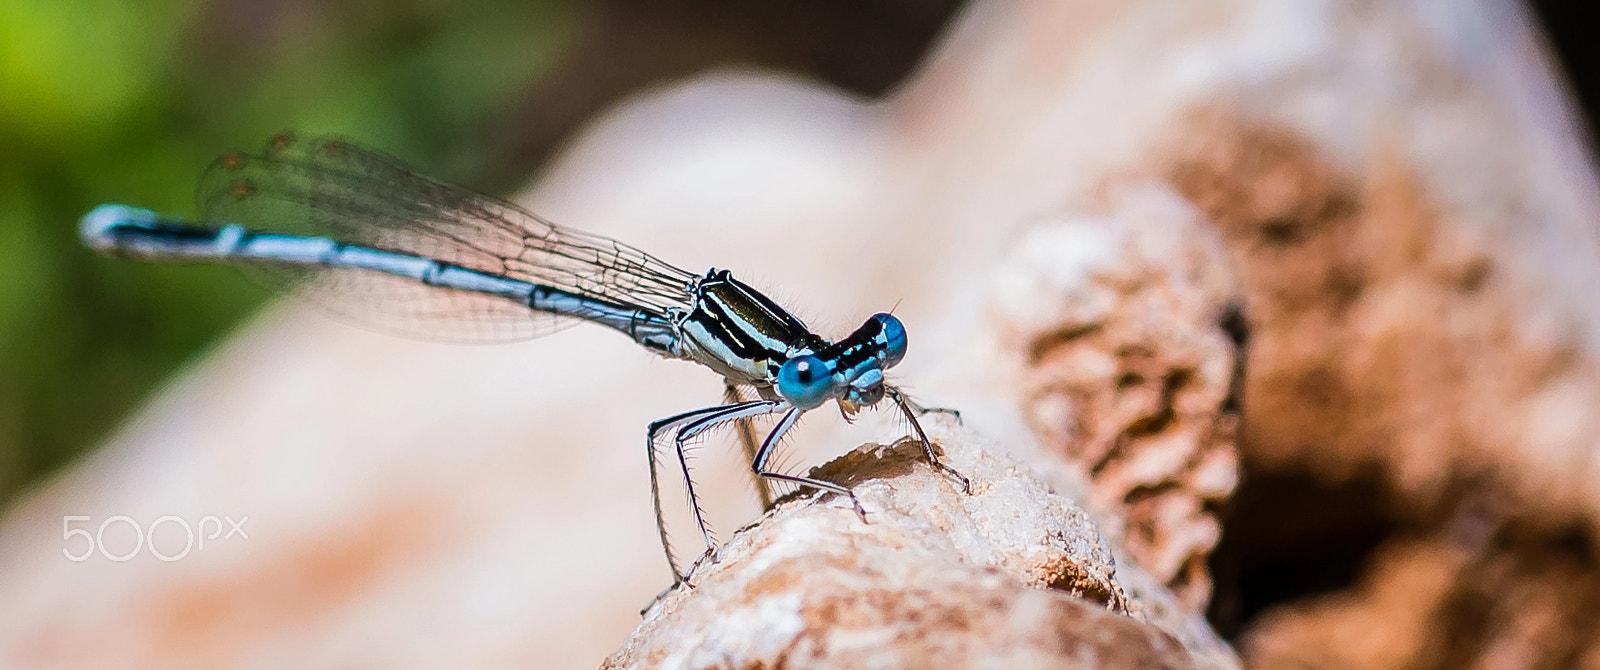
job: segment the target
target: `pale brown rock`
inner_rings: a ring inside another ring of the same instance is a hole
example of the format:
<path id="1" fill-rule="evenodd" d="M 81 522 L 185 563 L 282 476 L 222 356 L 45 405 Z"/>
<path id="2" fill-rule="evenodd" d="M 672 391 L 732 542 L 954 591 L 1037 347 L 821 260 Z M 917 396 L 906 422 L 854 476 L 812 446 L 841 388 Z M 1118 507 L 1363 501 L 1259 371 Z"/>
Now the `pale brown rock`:
<path id="1" fill-rule="evenodd" d="M 928 467 L 920 445 L 910 438 L 887 448 L 868 445 L 816 470 L 814 474 L 852 485 L 869 518 L 864 524 L 844 497 L 807 495 L 785 501 L 754 526 L 735 534 L 688 588 L 678 588 L 653 607 L 628 642 L 605 663 L 608 668 L 733 668 L 766 667 L 851 668 L 1206 668 L 1158 626 L 1127 616 L 1127 599 L 1114 578 L 1111 551 L 1085 513 L 1068 499 L 1053 493 L 1021 464 L 998 456 L 967 430 L 937 430 L 949 463 L 972 479 L 973 493 L 964 494 L 954 480 Z"/>
<path id="2" fill-rule="evenodd" d="M 1229 272 L 1222 244 L 1201 214 L 1175 191 L 1157 183 L 1114 185 L 1095 212 L 1044 219 L 1022 237 L 996 282 L 995 313 L 1007 347 L 1022 353 L 1023 410 L 1045 446 L 1081 469 L 1091 483 L 1088 503 L 1131 556 L 1175 592 L 1188 610 L 1200 611 L 1211 596 L 1206 560 L 1220 535 L 1214 507 L 1227 499 L 1237 482 L 1236 417 L 1227 406 L 1235 373 L 1235 347 L 1223 328 L 1238 289 Z"/>
<path id="3" fill-rule="evenodd" d="M 1201 113 L 1167 154 L 1172 182 L 1215 221 L 1246 279 L 1251 342 L 1244 388 L 1246 456 L 1261 476 L 1298 472 L 1335 485 L 1376 481 L 1381 497 L 1345 514 L 1377 508 L 1397 539 L 1377 547 L 1362 581 L 1350 590 L 1290 603 L 1268 612 L 1246 638 L 1246 656 L 1263 667 L 1346 667 L 1350 668 L 1563 667 L 1600 644 L 1592 613 L 1600 598 L 1600 565 L 1595 562 L 1593 500 L 1578 492 L 1593 489 L 1592 459 L 1567 451 L 1596 438 L 1592 412 L 1570 404 L 1600 389 L 1600 377 L 1575 335 L 1553 336 L 1526 315 L 1558 305 L 1520 306 L 1514 297 L 1519 260 L 1470 227 L 1420 168 L 1382 149 L 1361 172 L 1344 171 L 1307 138 L 1289 130 Z M 1562 447 L 1546 440 L 1561 431 L 1569 442 Z M 1507 197 L 1490 188 L 1474 198 Z"/>

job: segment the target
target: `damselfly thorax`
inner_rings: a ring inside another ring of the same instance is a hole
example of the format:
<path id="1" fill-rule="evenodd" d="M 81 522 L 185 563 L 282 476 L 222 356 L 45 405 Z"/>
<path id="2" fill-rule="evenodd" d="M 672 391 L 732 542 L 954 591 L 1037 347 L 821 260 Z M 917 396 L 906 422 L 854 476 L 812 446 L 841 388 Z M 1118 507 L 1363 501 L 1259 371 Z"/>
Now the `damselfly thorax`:
<path id="1" fill-rule="evenodd" d="M 797 355 L 814 352 L 827 344 L 795 317 L 755 289 L 732 277 L 728 271 L 713 269 L 696 281 L 692 291 L 694 298 L 692 308 L 677 321 L 681 336 L 682 355 L 706 366 L 725 377 L 730 383 L 754 386 L 766 397 L 770 397 L 782 363 Z"/>
<path id="2" fill-rule="evenodd" d="M 887 313 L 874 314 L 850 335 L 833 343 L 817 335 L 776 302 L 722 270 L 691 274 L 623 242 L 554 225 L 515 205 L 418 175 L 395 160 L 340 139 L 299 140 L 281 133 L 259 154 L 226 154 L 202 176 L 199 196 L 203 222 L 196 223 L 125 205 L 101 205 L 83 218 L 80 229 L 86 245 L 111 253 L 142 258 L 232 262 L 248 268 L 271 285 L 304 294 L 331 311 L 382 330 L 431 339 L 470 341 L 514 340 L 539 336 L 569 323 L 588 322 L 616 330 L 658 355 L 698 362 L 727 379 L 727 402 L 650 423 L 646 443 L 658 531 L 676 584 L 688 579 L 715 548 L 689 474 L 685 444 L 716 426 L 737 423 L 754 475 L 846 495 L 865 520 L 865 513 L 849 489 L 827 481 L 769 470 L 768 461 L 776 444 L 803 413 L 833 400 L 847 417 L 888 397 L 908 420 L 931 463 L 966 486 L 966 479 L 941 462 L 917 420 L 921 411 L 884 377 L 905 355 L 908 335 L 899 319 Z M 659 489 L 658 448 L 662 435 L 669 437 L 706 550 L 686 572 L 680 569 L 668 542 Z M 780 414 L 775 426 L 758 444 L 747 422 L 755 416 Z M 739 388 L 753 388 L 758 398 L 745 400 Z"/>

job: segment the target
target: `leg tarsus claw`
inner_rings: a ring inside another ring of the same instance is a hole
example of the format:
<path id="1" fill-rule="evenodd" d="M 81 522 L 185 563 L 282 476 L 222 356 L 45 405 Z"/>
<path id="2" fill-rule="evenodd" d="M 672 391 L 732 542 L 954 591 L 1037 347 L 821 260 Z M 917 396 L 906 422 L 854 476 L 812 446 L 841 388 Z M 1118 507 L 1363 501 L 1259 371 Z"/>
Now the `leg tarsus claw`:
<path id="1" fill-rule="evenodd" d="M 682 583 L 685 587 L 691 589 L 695 588 L 692 579 L 695 574 L 698 570 L 708 559 L 714 564 L 716 551 L 714 547 L 708 546 L 708 548 L 694 561 L 686 572 L 683 578 Z"/>
<path id="2" fill-rule="evenodd" d="M 853 491 L 848 494 L 854 510 L 859 516 L 863 523 L 867 523 L 867 518 L 866 513 Z"/>

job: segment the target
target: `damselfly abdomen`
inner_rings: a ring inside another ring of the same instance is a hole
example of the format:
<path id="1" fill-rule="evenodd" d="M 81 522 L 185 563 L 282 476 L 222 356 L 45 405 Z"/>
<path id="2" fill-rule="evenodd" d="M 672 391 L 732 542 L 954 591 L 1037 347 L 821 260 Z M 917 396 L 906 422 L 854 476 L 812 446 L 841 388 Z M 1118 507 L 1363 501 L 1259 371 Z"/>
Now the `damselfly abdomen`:
<path id="1" fill-rule="evenodd" d="M 203 222 L 196 223 L 125 205 L 101 205 L 83 218 L 80 229 L 85 243 L 101 251 L 142 258 L 231 262 L 246 266 L 275 286 L 303 293 L 327 309 L 382 330 L 432 339 L 489 341 L 531 338 L 584 320 L 619 331 L 657 355 L 700 363 L 726 378 L 728 403 L 653 421 L 646 432 L 656 522 L 675 583 L 686 581 L 715 548 L 690 477 L 685 444 L 711 428 L 764 415 L 781 414 L 775 427 L 758 443 L 750 430 L 739 431 L 756 476 L 841 493 L 866 517 L 850 489 L 827 481 L 768 470 L 771 452 L 801 414 L 833 400 L 847 417 L 886 398 L 907 418 L 931 463 L 967 486 L 967 480 L 941 462 L 919 424 L 917 408 L 883 375 L 906 355 L 907 335 L 899 319 L 885 312 L 871 316 L 855 332 L 833 343 L 821 338 L 774 301 L 720 269 L 691 274 L 616 240 L 556 226 L 517 206 L 416 174 L 395 160 L 340 139 L 299 140 L 280 133 L 260 153 L 223 155 L 202 177 L 199 196 Z M 658 437 L 669 435 L 706 550 L 687 572 L 680 569 L 668 543 L 658 480 Z"/>

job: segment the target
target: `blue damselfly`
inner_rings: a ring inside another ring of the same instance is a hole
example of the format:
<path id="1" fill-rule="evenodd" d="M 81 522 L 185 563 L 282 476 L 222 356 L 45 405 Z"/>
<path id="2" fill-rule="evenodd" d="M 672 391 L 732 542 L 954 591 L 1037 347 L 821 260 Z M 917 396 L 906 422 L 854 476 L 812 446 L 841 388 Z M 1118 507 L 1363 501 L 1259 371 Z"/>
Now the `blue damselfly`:
<path id="1" fill-rule="evenodd" d="M 521 207 L 417 174 L 394 159 L 340 139 L 301 140 L 280 133 L 261 152 L 225 154 L 205 172 L 198 191 L 203 221 L 196 223 L 125 205 L 103 204 L 81 219 L 81 236 L 89 246 L 113 254 L 150 259 L 220 261 L 243 265 L 275 287 L 302 293 L 325 308 L 381 330 L 430 339 L 505 341 L 534 337 L 582 320 L 619 331 L 657 355 L 701 363 L 726 378 L 726 403 L 651 422 L 646 433 L 657 528 L 676 584 L 687 580 L 715 548 L 688 471 L 685 443 L 715 426 L 737 424 L 755 475 L 846 495 L 864 520 L 866 515 L 850 489 L 828 481 L 768 470 L 771 452 L 801 414 L 833 400 L 847 418 L 887 397 L 909 421 L 930 462 L 967 487 L 968 480 L 941 462 L 917 420 L 921 410 L 883 376 L 906 354 L 907 336 L 901 321 L 887 313 L 874 314 L 852 334 L 832 343 L 815 334 L 780 305 L 721 269 L 691 274 L 616 240 L 553 225 Z M 668 543 L 658 479 L 658 437 L 668 435 L 683 472 L 687 496 L 707 550 L 685 571 L 681 570 Z M 758 444 L 747 422 L 755 416 L 781 414 L 774 428 Z M 772 503 L 763 486 L 763 504 Z"/>

